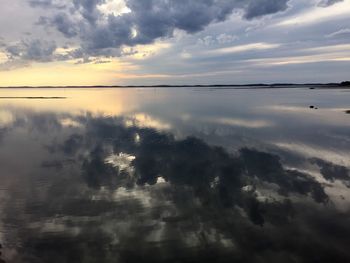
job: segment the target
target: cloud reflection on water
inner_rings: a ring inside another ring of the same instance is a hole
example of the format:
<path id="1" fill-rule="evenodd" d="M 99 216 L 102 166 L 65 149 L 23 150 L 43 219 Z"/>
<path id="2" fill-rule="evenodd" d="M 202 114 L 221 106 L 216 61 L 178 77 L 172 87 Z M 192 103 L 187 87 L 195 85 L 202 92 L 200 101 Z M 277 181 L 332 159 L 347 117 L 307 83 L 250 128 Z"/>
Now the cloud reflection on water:
<path id="1" fill-rule="evenodd" d="M 23 146 L 34 142 L 37 146 L 36 155 L 26 155 L 28 165 L 22 165 L 23 160 L 19 159 L 18 173 L 1 176 L 2 180 L 10 181 L 1 209 L 1 221 L 5 229 L 1 241 L 4 247 L 3 251 L 6 262 L 228 262 L 345 262 L 350 259 L 346 241 L 350 233 L 348 223 L 350 212 L 338 211 L 325 191 L 325 185 L 307 173 L 285 168 L 279 155 L 244 147 L 231 154 L 221 147 L 213 146 L 194 136 L 177 139 L 170 131 L 161 132 L 153 128 L 134 125 L 125 125 L 127 119 L 120 117 L 111 117 L 83 114 L 73 115 L 67 114 L 16 112 L 14 122 L 7 123 L 6 128 L 11 133 L 4 133 L 1 143 L 15 155 L 23 151 Z M 331 184 L 336 178 L 348 182 L 348 167 L 340 167 L 321 159 L 310 160 L 310 165 L 318 165 L 321 173 Z M 9 164 L 2 162 L 4 172 Z M 61 121 L 69 119 L 73 126 Z M 13 148 L 6 147 L 8 142 Z"/>

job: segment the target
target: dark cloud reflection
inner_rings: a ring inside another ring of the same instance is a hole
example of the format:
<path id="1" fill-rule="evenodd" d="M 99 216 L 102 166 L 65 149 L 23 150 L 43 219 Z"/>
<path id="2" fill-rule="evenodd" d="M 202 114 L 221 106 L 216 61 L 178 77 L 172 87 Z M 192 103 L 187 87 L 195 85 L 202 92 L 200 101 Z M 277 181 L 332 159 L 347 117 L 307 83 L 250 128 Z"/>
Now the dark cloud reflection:
<path id="1" fill-rule="evenodd" d="M 285 168 L 279 156 L 250 148 L 243 148 L 235 153 L 229 153 L 224 148 L 209 145 L 203 140 L 193 137 L 178 140 L 172 133 L 163 133 L 153 129 L 125 125 L 125 118 L 82 116 L 68 116 L 79 126 L 69 127 L 61 124 L 59 115 L 26 114 L 25 122 L 19 125 L 21 130 L 29 128 L 42 145 L 41 163 L 29 170 L 22 171 L 27 176 L 8 190 L 8 197 L 1 216 L 2 224 L 7 228 L 2 239 L 7 262 L 311 262 L 349 262 L 350 256 L 347 246 L 347 239 L 350 233 L 348 212 L 339 212 L 331 203 L 323 185 L 307 173 Z M 344 168 L 318 159 L 309 161 L 320 167 L 321 173 L 327 180 L 349 180 L 349 172 Z M 14 122 L 12 129 L 16 132 L 18 128 Z M 56 131 L 48 133 L 53 127 Z"/>
<path id="2" fill-rule="evenodd" d="M 336 165 L 326 161 L 319 159 L 312 159 L 311 161 L 320 167 L 320 171 L 322 176 L 327 180 L 333 182 L 336 180 L 339 180 L 344 182 L 348 184 L 348 187 L 350 187 L 350 174 L 348 168 L 344 166 Z"/>

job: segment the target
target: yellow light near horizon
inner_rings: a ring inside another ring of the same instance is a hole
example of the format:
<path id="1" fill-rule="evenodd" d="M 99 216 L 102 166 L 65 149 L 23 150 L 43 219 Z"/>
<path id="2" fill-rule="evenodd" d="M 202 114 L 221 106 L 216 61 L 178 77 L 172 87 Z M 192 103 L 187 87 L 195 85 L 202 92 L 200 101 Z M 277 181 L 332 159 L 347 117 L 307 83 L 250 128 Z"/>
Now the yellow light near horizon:
<path id="1" fill-rule="evenodd" d="M 130 59 L 138 60 L 142 60 L 148 57 L 153 55 L 158 54 L 164 50 L 165 50 L 171 47 L 171 44 L 167 42 L 163 42 L 159 41 L 161 42 L 157 42 L 150 45 L 138 45 L 132 48 L 126 47 L 123 49 L 125 53 L 126 52 L 136 51 L 136 53 L 132 55 L 128 56 L 130 57 Z"/>
<path id="2" fill-rule="evenodd" d="M 118 76 L 123 76 L 123 71 L 136 67 L 126 63 L 121 63 L 115 60 L 108 63 L 102 63 L 96 64 L 90 63 L 77 65 L 72 62 L 58 62 L 34 64 L 28 67 L 5 71 L 0 71 L 0 86 L 69 86 L 92 85 L 114 85 L 118 84 Z"/>
<path id="3" fill-rule="evenodd" d="M 7 61 L 7 57 L 6 54 L 0 51 L 0 63 L 3 63 Z"/>
<path id="4" fill-rule="evenodd" d="M 26 88 L 22 89 L 0 89 L 0 95 L 4 97 L 62 97 L 66 99 L 47 100 L 23 99 L 16 100 L 6 99 L 2 99 L 1 102 L 0 113 L 3 106 L 5 108 L 14 104 L 17 109 L 36 111 L 46 111 L 60 113 L 64 112 L 68 110 L 73 115 L 80 115 L 86 112 L 96 115 L 117 116 L 131 112 L 135 109 L 135 100 L 139 99 L 138 97 L 134 98 L 132 95 L 133 90 L 92 88 L 91 89 L 67 88 L 54 89 L 50 88 Z M 0 122 L 5 122 L 10 118 L 2 112 L 2 116 L 0 115 Z"/>
<path id="5" fill-rule="evenodd" d="M 124 52 L 130 52 L 130 54 L 121 58 L 106 58 L 92 57 L 92 62 L 87 63 L 77 64 L 80 60 L 75 60 L 44 63 L 33 63 L 26 67 L 2 71 L 0 69 L 0 86 L 83 86 L 106 85 L 122 85 L 129 82 L 126 80 L 141 79 L 165 78 L 169 75 L 144 73 L 140 72 L 140 67 L 137 61 L 145 59 L 150 56 L 156 55 L 169 48 L 172 44 L 161 41 L 148 45 L 138 45 L 132 48 L 124 47 Z M 61 48 L 56 49 L 55 54 L 65 55 L 69 51 L 76 49 L 77 47 Z M 6 54 L 0 51 L 0 64 L 6 62 L 7 58 Z"/>
<path id="6" fill-rule="evenodd" d="M 87 114 L 94 116 L 110 116 L 117 117 L 122 115 L 125 117 L 130 117 L 131 124 L 127 123 L 129 125 L 136 125 L 146 127 L 156 127 L 160 129 L 166 129 L 171 127 L 162 121 L 147 115 L 142 109 L 143 105 L 147 105 L 169 98 L 170 94 L 162 91 L 156 93 L 150 89 L 136 88 L 27 88 L 17 89 L 9 88 L 7 89 L 0 89 L 0 95 L 2 98 L 0 102 L 0 126 L 14 120 L 8 109 L 15 109 L 19 111 L 34 112 L 51 112 L 59 114 L 63 114 L 64 124 L 71 125 L 75 125 L 73 120 L 64 114 L 68 112 L 70 116 L 79 116 Z M 19 99 L 24 97 L 59 97 L 62 99 Z M 9 97 L 16 98 L 18 99 L 9 99 Z"/>

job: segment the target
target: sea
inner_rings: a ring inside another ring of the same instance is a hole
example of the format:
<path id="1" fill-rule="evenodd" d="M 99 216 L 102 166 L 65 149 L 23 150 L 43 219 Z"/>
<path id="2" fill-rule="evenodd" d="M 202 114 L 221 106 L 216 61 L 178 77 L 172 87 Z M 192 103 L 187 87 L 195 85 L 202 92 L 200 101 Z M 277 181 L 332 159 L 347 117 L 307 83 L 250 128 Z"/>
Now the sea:
<path id="1" fill-rule="evenodd" d="M 0 94 L 0 262 L 15 263 L 138 262 L 270 262 L 333 262 L 350 263 L 350 89 L 284 86 L 280 88 L 242 86 L 238 87 L 153 87 L 111 88 L 94 87 L 38 88 L 1 88 Z"/>

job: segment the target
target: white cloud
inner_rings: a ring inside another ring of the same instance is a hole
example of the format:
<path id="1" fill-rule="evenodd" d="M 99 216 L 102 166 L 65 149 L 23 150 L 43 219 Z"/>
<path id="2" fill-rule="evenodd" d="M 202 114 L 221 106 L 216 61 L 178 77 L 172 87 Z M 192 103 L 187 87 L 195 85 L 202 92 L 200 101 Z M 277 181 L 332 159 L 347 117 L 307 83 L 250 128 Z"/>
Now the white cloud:
<path id="1" fill-rule="evenodd" d="M 265 120 L 251 120 L 235 118 L 219 118 L 212 121 L 219 124 L 220 124 L 232 126 L 235 126 L 247 128 L 264 128 L 273 126 L 274 125 L 270 122 Z"/>
<path id="2" fill-rule="evenodd" d="M 326 36 L 326 37 L 331 38 L 341 35 L 346 35 L 350 34 L 350 28 L 345 28 L 341 29 L 332 33 L 331 33 L 327 35 Z"/>
<path id="3" fill-rule="evenodd" d="M 208 51 L 208 54 L 219 54 L 234 53 L 238 53 L 253 50 L 261 50 L 278 48 L 280 45 L 281 44 L 272 43 L 274 44 L 270 43 L 258 42 L 260 43 L 253 43 L 241 45 L 234 46 L 230 47 L 222 48 L 214 50 Z"/>
<path id="4" fill-rule="evenodd" d="M 277 25 L 280 26 L 291 26 L 298 25 L 302 26 L 306 24 L 316 23 L 333 19 L 338 19 L 342 16 L 345 17 L 349 17 L 350 11 L 350 0 L 345 0 L 326 8 L 322 7 L 314 7 L 311 9 L 306 11 L 301 14 L 284 20 Z"/>
<path id="5" fill-rule="evenodd" d="M 107 0 L 104 4 L 97 6 L 98 10 L 107 16 L 111 14 L 118 16 L 123 14 L 128 13 L 131 11 L 126 5 L 124 1 L 125 0 Z"/>
<path id="6" fill-rule="evenodd" d="M 283 149 L 297 153 L 310 158 L 314 158 L 314 157 L 322 159 L 338 165 L 342 165 L 349 166 L 350 162 L 348 157 L 350 153 L 348 152 L 340 152 L 339 149 L 332 151 L 332 149 L 326 149 L 299 143 L 276 142 L 275 145 Z"/>
<path id="7" fill-rule="evenodd" d="M 206 36 L 198 40 L 198 43 L 202 45 L 208 46 L 222 44 L 228 44 L 233 42 L 237 40 L 238 38 L 238 36 L 230 34 L 224 33 L 221 34 L 217 36 Z"/>
<path id="8" fill-rule="evenodd" d="M 325 62 L 350 61 L 350 54 L 348 53 L 331 53 L 327 54 L 308 55 L 300 56 L 295 56 L 285 57 L 271 58 L 257 59 L 253 59 L 247 60 L 247 61 L 256 63 L 255 64 L 255 65 L 262 66 L 280 65 L 301 64 L 323 62 Z"/>

